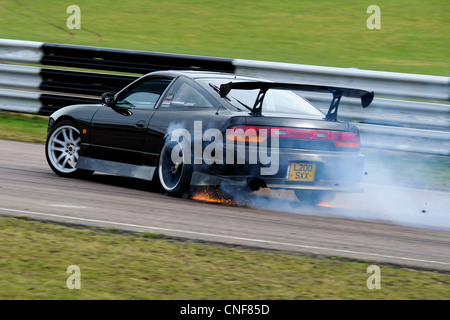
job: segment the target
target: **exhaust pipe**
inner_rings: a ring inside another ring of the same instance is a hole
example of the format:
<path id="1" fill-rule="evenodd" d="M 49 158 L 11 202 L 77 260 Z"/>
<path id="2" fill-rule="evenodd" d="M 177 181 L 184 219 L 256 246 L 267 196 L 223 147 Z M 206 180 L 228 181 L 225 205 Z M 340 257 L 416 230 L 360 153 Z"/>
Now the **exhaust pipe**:
<path id="1" fill-rule="evenodd" d="M 248 187 L 253 191 L 258 191 L 260 188 L 265 186 L 265 182 L 262 179 L 258 178 L 252 178 L 248 180 Z"/>

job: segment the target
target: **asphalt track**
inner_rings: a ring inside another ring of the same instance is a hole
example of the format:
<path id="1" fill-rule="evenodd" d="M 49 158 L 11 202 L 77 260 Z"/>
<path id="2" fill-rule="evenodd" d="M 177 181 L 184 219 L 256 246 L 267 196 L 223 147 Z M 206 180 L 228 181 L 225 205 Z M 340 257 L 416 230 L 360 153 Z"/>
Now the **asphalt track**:
<path id="1" fill-rule="evenodd" d="M 154 185 L 143 181 L 102 174 L 96 174 L 85 180 L 62 178 L 54 174 L 45 162 L 44 145 L 0 140 L 0 216 L 25 216 L 36 219 L 147 232 L 162 233 L 169 236 L 265 249 L 284 250 L 301 254 L 324 256 L 328 255 L 362 259 L 372 264 L 391 264 L 420 269 L 450 271 L 450 193 L 445 192 L 366 184 L 364 194 L 339 196 L 330 204 L 334 207 L 308 207 L 300 205 L 289 193 L 277 192 L 270 194 L 259 192 L 242 206 L 218 205 L 195 200 L 170 198 L 157 191 Z"/>

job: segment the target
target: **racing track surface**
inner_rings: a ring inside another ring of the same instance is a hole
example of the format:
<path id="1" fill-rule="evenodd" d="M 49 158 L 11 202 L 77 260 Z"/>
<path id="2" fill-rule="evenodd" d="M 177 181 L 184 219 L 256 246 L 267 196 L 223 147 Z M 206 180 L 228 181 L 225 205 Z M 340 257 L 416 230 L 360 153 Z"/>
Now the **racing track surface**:
<path id="1" fill-rule="evenodd" d="M 148 232 L 162 233 L 170 236 L 262 248 L 292 251 L 310 255 L 331 255 L 364 259 L 374 263 L 386 263 L 433 270 L 450 271 L 450 252 L 449 193 L 407 189 L 403 190 L 413 198 L 426 197 L 423 203 L 427 210 L 408 213 L 419 219 L 410 219 L 404 214 L 392 219 L 376 210 L 372 212 L 363 206 L 369 198 L 336 198 L 335 208 L 321 207 L 315 208 L 305 207 L 287 197 L 274 197 L 273 201 L 262 193 L 249 203 L 253 208 L 220 205 L 201 202 L 190 199 L 175 199 L 163 195 L 147 182 L 101 174 L 95 174 L 87 180 L 61 178 L 54 174 L 46 163 L 43 145 L 0 140 L 0 216 L 26 216 L 37 219 Z M 365 195 L 374 194 L 380 190 L 393 194 L 389 187 L 368 185 Z M 432 225 L 424 229 L 425 222 L 435 219 L 437 226 Z M 439 207 L 434 208 L 431 203 L 441 203 Z M 402 219 L 406 219 L 408 223 L 401 225 Z M 412 222 L 422 226 L 417 228 Z M 385 194 L 384 199 L 389 200 Z"/>

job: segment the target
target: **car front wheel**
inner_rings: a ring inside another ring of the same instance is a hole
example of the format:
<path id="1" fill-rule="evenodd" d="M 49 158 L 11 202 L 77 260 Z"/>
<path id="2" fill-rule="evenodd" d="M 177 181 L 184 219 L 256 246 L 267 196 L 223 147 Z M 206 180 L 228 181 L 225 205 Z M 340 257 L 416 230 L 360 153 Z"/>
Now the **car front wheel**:
<path id="1" fill-rule="evenodd" d="M 52 170 L 58 175 L 66 177 L 78 177 L 88 175 L 92 173 L 92 171 L 81 170 L 76 167 L 79 158 L 80 142 L 81 140 L 79 131 L 75 124 L 71 121 L 65 120 L 58 123 L 52 128 L 48 134 L 45 148 L 47 161 Z"/>

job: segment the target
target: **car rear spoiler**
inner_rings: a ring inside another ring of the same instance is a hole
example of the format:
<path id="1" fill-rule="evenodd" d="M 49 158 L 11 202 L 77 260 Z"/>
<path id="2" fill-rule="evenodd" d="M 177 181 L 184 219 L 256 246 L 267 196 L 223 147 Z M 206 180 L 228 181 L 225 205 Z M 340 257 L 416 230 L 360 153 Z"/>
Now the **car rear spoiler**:
<path id="1" fill-rule="evenodd" d="M 219 93 L 222 98 L 225 98 L 232 89 L 247 89 L 249 90 L 256 89 L 260 90 L 254 105 L 251 111 L 251 115 L 259 116 L 261 115 L 262 105 L 266 92 L 270 89 L 293 90 L 332 93 L 333 97 L 332 101 L 325 119 L 331 121 L 337 121 L 337 112 L 341 97 L 344 96 L 354 98 L 360 98 L 362 107 L 365 108 L 369 106 L 374 97 L 374 93 L 363 90 L 350 88 L 314 85 L 285 83 L 267 82 L 230 82 L 222 85 L 221 84 Z"/>

